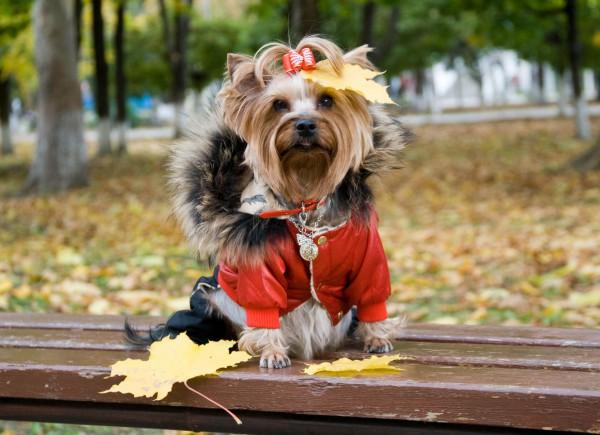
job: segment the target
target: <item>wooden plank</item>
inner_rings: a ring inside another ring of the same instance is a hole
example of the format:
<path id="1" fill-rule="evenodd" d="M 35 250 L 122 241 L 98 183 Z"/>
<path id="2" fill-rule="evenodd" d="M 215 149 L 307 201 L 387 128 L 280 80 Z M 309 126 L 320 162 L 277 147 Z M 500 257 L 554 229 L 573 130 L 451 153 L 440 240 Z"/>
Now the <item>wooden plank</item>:
<path id="1" fill-rule="evenodd" d="M 28 328 L 51 329 L 73 329 L 96 330 L 122 331 L 126 316 L 114 315 L 92 315 L 70 314 L 16 313 L 0 313 L 0 328 Z M 128 316 L 132 324 L 141 329 L 146 329 L 157 324 L 165 321 L 166 319 L 162 317 L 148 316 Z"/>
<path id="2" fill-rule="evenodd" d="M 291 414 L 237 411 L 238 416 L 243 420 L 243 425 L 236 425 L 228 415 L 219 410 L 202 409 L 185 407 L 154 406 L 113 404 L 96 404 L 92 407 L 85 403 L 56 401 L 32 400 L 14 400 L 0 399 L 0 419 L 78 424 L 82 422 L 89 424 L 183 430 L 197 432 L 260 434 L 271 433 L 281 435 L 311 434 L 320 435 L 363 435 L 370 432 L 379 435 L 453 435 L 478 434 L 512 434 L 527 435 L 539 432 L 520 429 L 496 428 L 486 426 L 441 424 L 414 421 L 400 422 L 393 420 L 322 416 L 306 416 Z"/>
<path id="3" fill-rule="evenodd" d="M 571 370 L 600 370 L 600 349 L 590 348 L 582 348 L 575 352 L 570 348 L 558 347 L 497 345 L 465 343 L 427 342 L 407 342 L 400 341 L 395 343 L 395 351 L 410 358 L 415 362 L 426 364 L 462 365 L 532 368 Z M 4 330 L 0 336 L 0 347 L 25 348 L 115 350 L 144 351 L 125 342 L 123 335 L 120 331 L 39 329 L 17 328 Z M 356 347 L 339 352 L 330 358 L 342 357 L 359 358 L 367 356 Z"/>
<path id="4" fill-rule="evenodd" d="M 587 347 L 600 348 L 600 329 L 574 328 L 556 328 L 521 326 L 514 327 L 481 325 L 454 325 L 416 324 L 409 326 L 399 335 L 397 339 L 416 341 L 449 342 L 520 345 L 541 346 Z"/>
<path id="5" fill-rule="evenodd" d="M 448 342 L 542 346 L 580 347 L 600 348 L 600 329 L 570 328 L 555 328 L 488 326 L 415 324 L 409 326 L 398 336 L 398 340 L 415 341 Z M 0 313 L 0 328 L 80 329 L 105 330 L 119 331 L 123 329 L 124 316 L 100 316 L 61 314 Z M 165 321 L 164 317 L 141 316 L 131 316 L 131 321 L 137 328 L 144 329 Z"/>
<path id="6" fill-rule="evenodd" d="M 129 344 L 126 340 L 123 331 L 99 330 L 44 329 L 14 328 L 16 329 L 0 329 L 0 347 L 24 347 L 78 349 L 115 350 L 139 350 L 139 347 Z"/>
<path id="7" fill-rule="evenodd" d="M 428 365 L 409 363 L 402 365 L 404 371 L 384 376 L 332 377 L 308 376 L 301 373 L 302 365 L 296 363 L 292 368 L 275 371 L 260 370 L 252 360 L 235 370 L 224 371 L 222 376 L 191 381 L 194 387 L 234 410 L 361 418 L 380 418 L 392 420 L 441 422 L 539 429 L 550 427 L 555 429 L 589 431 L 600 430 L 600 372 L 567 371 Z M 15 349 L 2 354 L 0 366 L 0 398 L 29 400 L 60 400 L 99 404 L 134 404 L 156 406 L 152 400 L 117 394 L 98 394 L 113 383 L 115 379 L 106 379 L 109 364 L 126 356 L 128 352 L 37 349 Z M 181 386 L 177 386 L 160 406 L 186 406 L 203 409 L 213 407 Z"/>

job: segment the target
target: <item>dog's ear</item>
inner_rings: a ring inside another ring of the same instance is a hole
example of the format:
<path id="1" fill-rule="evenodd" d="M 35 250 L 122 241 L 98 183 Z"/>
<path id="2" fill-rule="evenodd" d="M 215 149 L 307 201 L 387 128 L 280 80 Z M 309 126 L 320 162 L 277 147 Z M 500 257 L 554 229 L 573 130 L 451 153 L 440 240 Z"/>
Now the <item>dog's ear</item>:
<path id="1" fill-rule="evenodd" d="M 376 70 L 375 66 L 371 62 L 366 55 L 374 49 L 365 44 L 350 51 L 344 54 L 343 59 L 345 63 L 354 64 L 358 65 L 364 68 L 372 70 Z"/>
<path id="2" fill-rule="evenodd" d="M 252 57 L 234 53 L 228 53 L 227 58 L 227 75 L 232 87 L 242 93 L 246 93 L 255 88 L 258 87 L 258 81 L 255 75 L 255 65 Z"/>
<path id="3" fill-rule="evenodd" d="M 232 80 L 237 69 L 242 65 L 248 63 L 252 63 L 252 59 L 250 56 L 234 53 L 227 53 L 227 69 L 228 79 Z"/>

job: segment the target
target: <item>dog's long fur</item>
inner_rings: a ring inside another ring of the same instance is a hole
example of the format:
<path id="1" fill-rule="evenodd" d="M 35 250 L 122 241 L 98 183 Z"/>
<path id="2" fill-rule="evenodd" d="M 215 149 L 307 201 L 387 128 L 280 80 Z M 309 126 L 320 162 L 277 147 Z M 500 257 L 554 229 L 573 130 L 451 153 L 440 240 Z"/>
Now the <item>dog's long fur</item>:
<path id="1" fill-rule="evenodd" d="M 174 200 L 174 211 L 194 251 L 199 257 L 215 261 L 227 261 L 237 265 L 252 258 L 259 261 L 264 255 L 266 245 L 287 235 L 285 221 L 277 219 L 265 219 L 238 211 L 242 192 L 252 177 L 252 171 L 244 163 L 245 141 L 224 124 L 219 104 L 215 100 L 212 107 L 189 133 L 188 138 L 173 148 L 169 166 L 171 188 Z M 358 171 L 350 170 L 332 195 L 333 214 L 349 214 L 366 219 L 366 215 L 373 200 L 373 193 L 368 181 L 371 176 L 400 166 L 399 155 L 411 134 L 397 121 L 380 108 L 373 105 L 370 110 L 373 121 L 373 149 L 361 163 Z"/>
<path id="2" fill-rule="evenodd" d="M 399 154 L 410 136 L 400 123 L 380 107 L 370 104 L 361 96 L 352 92 L 324 90 L 298 76 L 287 77 L 275 64 L 290 48 L 282 44 L 268 44 L 253 58 L 241 55 L 230 55 L 228 59 L 228 77 L 221 91 L 188 134 L 188 139 L 174 147 L 169 166 L 175 214 L 198 257 L 237 266 L 260 264 L 268 253 L 268 248 L 290 237 L 284 219 L 264 219 L 240 209 L 244 189 L 258 179 L 263 180 L 273 196 L 282 204 L 296 204 L 300 199 L 328 197 L 329 201 L 322 223 L 332 224 L 350 218 L 367 226 L 374 196 L 368 182 L 371 176 L 399 166 Z M 327 313 L 316 301 L 310 300 L 281 318 L 281 327 L 275 330 L 246 328 L 244 309 L 230 299 L 222 289 L 206 295 L 218 313 L 230 320 L 240 332 L 239 347 L 261 356 L 261 367 L 277 368 L 289 365 L 288 353 L 306 359 L 340 345 L 347 333 L 351 322 L 350 312 L 334 327 Z M 316 37 L 306 37 L 295 49 L 309 47 L 330 61 L 335 71 L 340 71 L 344 63 L 352 63 L 374 70 L 366 56 L 370 49 L 364 45 L 345 54 L 332 42 Z M 389 339 L 396 322 L 377 322 L 372 324 L 361 324 L 357 331 L 369 351 L 380 352 L 392 349 Z M 293 142 L 298 140 L 294 122 L 307 117 L 314 119 L 320 135 L 309 153 L 292 150 Z M 313 102 L 328 93 L 336 102 L 332 109 L 322 111 Z M 286 114 L 272 111 L 278 97 L 292 101 Z"/>

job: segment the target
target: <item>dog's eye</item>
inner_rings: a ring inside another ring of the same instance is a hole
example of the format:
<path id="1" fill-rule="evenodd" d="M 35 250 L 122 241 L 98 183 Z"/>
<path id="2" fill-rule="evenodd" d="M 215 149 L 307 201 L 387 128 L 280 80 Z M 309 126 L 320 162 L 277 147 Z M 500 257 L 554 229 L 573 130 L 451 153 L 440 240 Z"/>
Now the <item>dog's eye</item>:
<path id="1" fill-rule="evenodd" d="M 280 112 L 287 111 L 289 108 L 289 106 L 287 102 L 283 100 L 278 100 L 280 99 L 273 101 L 273 107 L 275 111 Z"/>
<path id="2" fill-rule="evenodd" d="M 324 94 L 319 99 L 319 107 L 325 108 L 329 108 L 332 107 L 333 103 L 333 99 L 330 95 Z"/>

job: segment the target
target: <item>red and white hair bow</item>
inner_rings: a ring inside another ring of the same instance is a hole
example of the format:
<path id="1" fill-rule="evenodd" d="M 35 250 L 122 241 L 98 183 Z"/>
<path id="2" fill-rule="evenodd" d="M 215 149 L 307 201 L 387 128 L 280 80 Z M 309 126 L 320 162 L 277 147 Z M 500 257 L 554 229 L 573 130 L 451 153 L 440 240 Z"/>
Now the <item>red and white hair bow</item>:
<path id="1" fill-rule="evenodd" d="M 302 70 L 312 70 L 316 68 L 316 62 L 313 53 L 311 49 L 305 46 L 299 53 L 295 50 L 291 50 L 282 57 L 282 61 L 284 70 L 289 74 L 294 74 Z"/>

